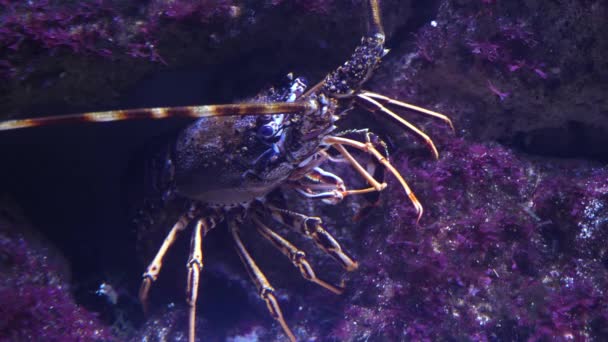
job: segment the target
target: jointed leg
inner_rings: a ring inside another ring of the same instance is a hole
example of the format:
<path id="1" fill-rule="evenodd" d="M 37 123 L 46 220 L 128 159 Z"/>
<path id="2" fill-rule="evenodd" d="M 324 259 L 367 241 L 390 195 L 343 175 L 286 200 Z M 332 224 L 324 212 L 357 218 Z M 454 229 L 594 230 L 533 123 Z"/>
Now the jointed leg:
<path id="1" fill-rule="evenodd" d="M 386 183 L 380 183 L 371 175 L 369 173 L 366 168 L 363 167 L 344 147 L 339 144 L 332 144 L 332 146 L 342 154 L 346 160 L 348 160 L 355 169 L 376 191 L 381 191 L 385 189 L 387 185 Z"/>
<path id="2" fill-rule="evenodd" d="M 278 321 L 287 336 L 291 342 L 295 342 L 296 340 L 295 336 L 292 332 L 284 319 L 283 315 L 277 300 L 274 294 L 274 290 L 245 247 L 239 235 L 239 229 L 235 221 L 231 220 L 229 224 L 232 235 L 235 242 L 237 251 L 246 269 L 256 286 L 259 292 L 260 298 L 264 300 L 271 315 L 274 319 Z"/>
<path id="3" fill-rule="evenodd" d="M 370 187 L 361 189 L 347 190 L 342 191 L 336 190 L 332 190 L 319 192 L 315 192 L 312 190 L 327 190 L 327 187 L 323 185 L 311 185 L 300 183 L 290 185 L 290 187 L 294 189 L 304 196 L 308 198 L 315 199 L 320 199 L 324 202 L 328 204 L 335 204 L 341 201 L 347 196 L 352 195 L 356 195 L 365 194 L 373 192 L 379 191 L 373 187 Z"/>
<path id="4" fill-rule="evenodd" d="M 337 159 L 331 156 L 326 152 L 322 150 L 322 161 L 328 160 L 332 162 L 345 163 L 349 163 L 371 186 L 363 189 L 353 189 L 347 190 L 342 179 L 338 176 L 330 172 L 324 170 L 317 165 L 311 168 L 305 167 L 306 171 L 301 173 L 298 177 L 294 177 L 290 186 L 303 195 L 309 198 L 320 199 L 329 204 L 336 204 L 348 195 L 366 194 L 372 192 L 381 191 L 386 187 L 386 183 L 380 183 L 342 146 L 328 145 L 337 149 L 342 155 L 342 159 Z M 303 182 L 308 179 L 312 182 Z"/>
<path id="5" fill-rule="evenodd" d="M 200 272 L 203 267 L 202 238 L 204 233 L 210 229 L 205 220 L 202 218 L 197 221 L 195 228 L 192 233 L 189 259 L 187 263 L 188 272 L 187 287 L 187 302 L 189 306 L 188 342 L 195 342 L 196 310 L 196 303 L 198 295 Z"/>
<path id="6" fill-rule="evenodd" d="M 346 189 L 344 182 L 340 177 L 330 172 L 324 170 L 319 167 L 316 167 L 304 176 L 305 177 L 289 184 L 289 186 L 297 191 L 304 196 L 309 198 L 320 199 L 324 202 L 330 204 L 335 204 L 341 201 L 347 196 L 352 195 L 363 194 L 371 192 L 380 191 L 374 187 L 370 187 L 362 189 Z M 385 185 L 380 184 L 380 190 L 384 189 Z"/>
<path id="7" fill-rule="evenodd" d="M 308 198 L 319 199 L 328 204 L 335 204 L 343 200 L 345 196 L 364 194 L 381 191 L 387 186 L 385 182 L 380 183 L 370 173 L 374 173 L 378 170 L 375 164 L 368 164 L 365 169 L 346 149 L 334 146 L 341 152 L 342 157 L 335 157 L 330 155 L 324 150 L 320 151 L 311 158 L 303 163 L 298 171 L 296 171 L 290 179 L 289 186 Z M 360 189 L 346 189 L 344 182 L 340 177 L 330 172 L 324 170 L 319 166 L 326 161 L 337 163 L 347 163 L 354 167 L 362 177 L 366 179 L 371 187 Z M 339 133 L 337 135 L 352 133 L 367 133 L 367 130 L 353 130 Z M 333 147 L 329 145 L 324 148 Z"/>
<path id="8" fill-rule="evenodd" d="M 289 180 L 296 180 L 300 179 L 310 172 L 310 171 L 324 163 L 324 162 L 332 157 L 324 150 L 319 150 L 318 152 L 309 157 L 298 165 L 298 169 L 294 170 L 291 174 Z"/>
<path id="9" fill-rule="evenodd" d="M 301 232 L 305 236 L 312 239 L 316 245 L 342 265 L 342 267 L 348 271 L 353 271 L 358 267 L 358 263 L 342 249 L 340 245 L 336 239 L 322 227 L 322 220 L 317 217 L 312 217 L 282 209 L 269 205 L 267 207 L 271 212 L 272 218 L 276 221 Z"/>
<path id="10" fill-rule="evenodd" d="M 422 206 L 401 175 L 388 160 L 388 159 L 379 152 L 371 141 L 369 132 L 366 136 L 366 142 L 364 143 L 354 140 L 346 138 L 333 136 L 329 136 L 324 139 L 324 142 L 333 146 L 339 150 L 344 149 L 343 145 L 349 146 L 370 154 L 396 177 L 402 186 L 410 200 L 416 209 L 418 214 L 417 222 L 419 221 L 423 213 L 423 208 Z"/>
<path id="11" fill-rule="evenodd" d="M 327 186 L 330 188 L 333 188 L 340 191 L 344 191 L 346 190 L 344 182 L 340 177 L 330 172 L 324 170 L 320 167 L 316 167 L 304 176 L 305 178 L 319 184 Z"/>
<path id="12" fill-rule="evenodd" d="M 302 275 L 302 277 L 323 287 L 337 294 L 341 294 L 344 289 L 326 282 L 317 277 L 312 267 L 306 259 L 306 254 L 293 245 L 287 240 L 264 224 L 255 214 L 253 220 L 256 225 L 258 232 L 274 245 L 279 250 L 286 256 L 288 257 L 294 266 L 298 268 Z"/>
<path id="13" fill-rule="evenodd" d="M 177 234 L 186 228 L 196 214 L 196 209 L 191 209 L 190 211 L 179 218 L 165 238 L 159 250 L 152 261 L 147 268 L 143 275 L 142 283 L 139 292 L 139 299 L 143 306 L 144 312 L 148 311 L 147 301 L 150 287 L 153 281 L 156 281 L 162 265 L 162 261 L 166 253 L 175 241 Z"/>
<path id="14" fill-rule="evenodd" d="M 378 207 L 380 196 L 379 191 L 371 191 L 366 193 L 362 193 L 366 203 L 360 208 L 353 218 L 355 222 L 359 221 L 373 208 Z M 370 176 L 379 183 L 386 186 L 385 180 L 385 167 L 381 164 L 378 161 L 374 156 L 368 155 L 371 160 L 368 160 L 364 163 L 365 169 Z M 337 136 L 343 137 L 347 135 L 355 134 L 364 136 L 368 134 L 371 134 L 368 129 L 360 129 L 356 130 L 352 130 L 340 132 L 334 135 Z M 374 139 L 374 144 L 378 146 L 379 151 L 388 159 L 389 154 L 388 152 L 388 148 L 385 142 L 379 139 Z M 344 147 L 341 148 L 346 151 Z"/>

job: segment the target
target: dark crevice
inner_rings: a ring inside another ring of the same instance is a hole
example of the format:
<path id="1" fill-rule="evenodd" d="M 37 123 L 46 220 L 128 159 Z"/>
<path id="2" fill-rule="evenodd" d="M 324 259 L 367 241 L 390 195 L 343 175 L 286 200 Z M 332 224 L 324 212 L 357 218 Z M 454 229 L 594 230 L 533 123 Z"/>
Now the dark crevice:
<path id="1" fill-rule="evenodd" d="M 411 13 L 414 13 L 404 25 L 398 27 L 392 35 L 388 37 L 388 41 L 387 46 L 394 49 L 398 49 L 404 45 L 402 44 L 407 44 L 411 42 L 413 38 L 413 34 L 420 29 L 420 28 L 436 18 L 440 2 L 438 1 L 433 0 L 429 1 L 414 1 L 411 6 Z"/>
<path id="2" fill-rule="evenodd" d="M 593 160 L 601 162 L 608 162 L 608 133 L 605 129 L 582 122 L 576 121 L 569 121 L 565 125 L 553 127 L 542 128 L 524 132 L 518 132 L 506 143 L 512 147 L 526 153 L 536 155 L 559 158 L 581 158 Z"/>

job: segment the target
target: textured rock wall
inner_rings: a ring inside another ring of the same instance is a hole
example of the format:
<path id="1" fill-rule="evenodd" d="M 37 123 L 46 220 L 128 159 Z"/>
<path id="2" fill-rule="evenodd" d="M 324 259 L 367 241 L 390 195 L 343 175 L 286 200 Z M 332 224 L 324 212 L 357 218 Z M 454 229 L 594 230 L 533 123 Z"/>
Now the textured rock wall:
<path id="1" fill-rule="evenodd" d="M 538 1 L 446 0 L 438 1 L 383 1 L 390 53 L 368 84 L 367 89 L 448 114 L 456 126 L 455 134 L 442 124 L 413 113 L 401 113 L 433 137 L 441 158 L 434 160 L 425 145 L 380 115 L 355 111 L 341 124 L 343 128 L 368 127 L 386 138 L 393 162 L 418 196 L 426 212 L 417 226 L 414 209 L 393 177 L 385 175 L 390 187 L 381 195 L 378 206 L 356 222 L 352 219 L 368 203 L 355 197 L 333 207 L 302 201 L 297 195 L 285 194 L 288 207 L 323 217 L 327 227 L 360 262 L 358 271 L 346 274 L 312 244 L 284 231 L 291 240 L 306 250 L 319 275 L 338 283 L 343 277 L 348 291 L 338 297 L 304 281 L 296 270 L 264 241 L 245 234 L 254 255 L 277 290 L 289 324 L 301 340 L 604 340 L 608 334 L 608 305 L 605 292 L 608 280 L 608 180 L 606 142 L 608 125 L 606 35 L 608 9 L 604 1 L 554 2 Z M 72 112 L 124 106 L 178 105 L 232 101 L 252 95 L 292 71 L 314 82 L 346 58 L 363 32 L 360 1 L 210 1 L 194 6 L 182 1 L 121 5 L 107 0 L 84 5 L 36 0 L 27 5 L 1 2 L 3 20 L 0 106 L 3 117 Z M 3 188 L 13 192 L 25 205 L 40 230 L 53 241 L 70 241 L 59 245 L 71 261 L 77 261 L 72 282 L 93 291 L 96 283 L 120 272 L 126 296 L 115 306 L 80 295 L 91 310 L 103 312 L 106 324 L 127 321 L 135 327 L 118 329 L 122 337 L 183 340 L 185 329 L 183 297 L 187 237 L 170 258 L 151 294 L 155 310 L 145 325 L 133 299 L 145 261 L 136 257 L 134 234 L 119 213 L 118 187 L 130 153 L 136 150 L 135 133 L 150 138 L 167 127 L 130 123 L 113 128 L 63 129 L 1 135 Z M 199 330 L 205 340 L 223 340 L 237 336 L 254 340 L 283 340 L 282 332 L 267 313 L 222 232 L 215 231 L 206 239 Z M 39 214 L 52 206 L 68 206 L 55 224 L 43 224 L 54 216 Z M 364 185 L 351 169 L 337 168 L 349 184 Z M 28 267 L 18 271 L 35 278 L 40 272 Z M 87 224 L 62 224 L 72 216 Z M 98 252 L 83 257 L 82 246 Z"/>

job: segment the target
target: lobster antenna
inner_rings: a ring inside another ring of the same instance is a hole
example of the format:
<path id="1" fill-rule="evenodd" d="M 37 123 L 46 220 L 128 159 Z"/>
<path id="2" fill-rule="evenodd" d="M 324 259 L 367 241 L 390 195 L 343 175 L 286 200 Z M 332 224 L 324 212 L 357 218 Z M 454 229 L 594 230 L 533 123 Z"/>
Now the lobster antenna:
<path id="1" fill-rule="evenodd" d="M 55 125 L 61 124 L 89 122 L 93 123 L 143 119 L 162 119 L 179 117 L 186 118 L 196 118 L 230 116 L 260 115 L 306 113 L 317 109 L 317 104 L 313 101 L 302 101 L 301 102 L 251 103 L 177 107 L 165 107 L 95 112 L 34 118 L 0 121 L 0 131 L 11 130 L 31 127 Z"/>
<path id="2" fill-rule="evenodd" d="M 380 35 L 385 38 L 384 30 L 381 18 L 379 0 L 369 0 L 368 7 L 369 5 L 369 12 L 368 10 L 369 16 L 370 34 Z"/>

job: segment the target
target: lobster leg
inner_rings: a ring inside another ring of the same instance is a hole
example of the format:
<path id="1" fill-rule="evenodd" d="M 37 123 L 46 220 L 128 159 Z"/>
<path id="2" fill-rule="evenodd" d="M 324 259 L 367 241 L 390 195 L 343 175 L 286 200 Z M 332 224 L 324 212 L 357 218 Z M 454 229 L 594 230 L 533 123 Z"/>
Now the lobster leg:
<path id="1" fill-rule="evenodd" d="M 306 179 L 301 179 L 291 185 L 294 189 L 304 196 L 309 198 L 320 199 L 324 202 L 330 204 L 335 204 L 341 201 L 347 196 L 379 191 L 376 187 L 370 187 L 362 189 L 346 189 L 344 182 L 340 177 L 319 167 L 315 167 L 303 177 Z M 304 180 L 307 180 L 311 182 L 305 182 Z"/>
<path id="2" fill-rule="evenodd" d="M 338 144 L 332 144 L 332 148 L 333 147 L 341 153 L 344 157 L 367 182 L 377 191 L 381 191 L 385 189 L 387 185 L 385 182 L 381 183 L 376 180 L 351 154 L 342 146 Z"/>
<path id="3" fill-rule="evenodd" d="M 320 199 L 324 202 L 330 204 L 335 204 L 343 200 L 346 196 L 363 194 L 381 191 L 387 186 L 384 182 L 380 183 L 369 172 L 374 172 L 375 168 L 370 168 L 370 164 L 366 169 L 347 151 L 343 148 L 343 156 L 339 158 L 334 157 L 330 155 L 324 150 L 319 151 L 315 158 L 311 158 L 305 165 L 290 178 L 294 181 L 288 185 L 304 196 L 309 198 Z M 367 188 L 359 189 L 346 189 L 344 182 L 340 177 L 330 172 L 323 170 L 319 165 L 326 161 L 337 163 L 349 163 L 366 179 L 371 186 Z M 367 133 L 367 129 L 357 131 L 346 131 L 337 134 L 358 133 Z"/>
<path id="4" fill-rule="evenodd" d="M 317 246 L 333 258 L 347 271 L 352 271 L 358 268 L 358 263 L 346 252 L 342 248 L 336 239 L 322 227 L 322 220 L 317 217 L 312 217 L 278 208 L 269 204 L 267 208 L 271 211 L 271 215 L 274 220 L 291 228 L 300 232 L 308 238 L 312 239 Z"/>
<path id="5" fill-rule="evenodd" d="M 191 239 L 190 254 L 187 264 L 188 271 L 187 290 L 187 302 L 189 306 L 189 314 L 188 337 L 189 342 L 195 342 L 196 310 L 196 303 L 198 295 L 200 273 L 203 266 L 202 239 L 202 235 L 210 229 L 205 220 L 201 218 L 197 222 L 193 231 Z"/>
<path id="6" fill-rule="evenodd" d="M 144 273 L 142 283 L 139 292 L 139 299 L 142 304 L 145 313 L 148 313 L 148 295 L 152 282 L 156 281 L 162 265 L 162 261 L 167 251 L 168 251 L 175 241 L 177 234 L 185 229 L 191 221 L 193 219 L 194 211 L 192 210 L 179 218 L 165 238 L 160 248 L 152 261 L 149 265 Z"/>
<path id="7" fill-rule="evenodd" d="M 283 330 L 291 342 L 295 342 L 296 338 L 287 324 L 284 318 L 278 302 L 274 293 L 274 289 L 268 281 L 251 256 L 245 247 L 239 235 L 239 229 L 235 221 L 231 220 L 229 224 L 232 235 L 235 242 L 237 251 L 247 271 L 258 289 L 260 298 L 264 300 L 271 315 L 281 326 Z"/>
<path id="8" fill-rule="evenodd" d="M 406 194 L 414 206 L 418 214 L 417 223 L 418 223 L 423 213 L 423 208 L 417 198 L 399 172 L 389 161 L 385 156 L 381 154 L 371 141 L 371 133 L 368 132 L 365 136 L 367 141 L 365 143 L 343 137 L 331 136 L 324 137 L 324 142 L 335 147 L 339 150 L 345 150 L 343 146 L 349 146 L 370 154 L 381 164 L 395 176 L 402 186 L 406 193 Z"/>
<path id="9" fill-rule="evenodd" d="M 316 167 L 304 176 L 305 178 L 319 184 L 327 186 L 332 187 L 340 191 L 345 191 L 346 189 L 343 180 L 338 176 L 330 172 L 324 170 L 320 167 Z"/>
<path id="10" fill-rule="evenodd" d="M 315 273 L 312 267 L 306 259 L 306 254 L 293 245 L 283 237 L 260 221 L 258 217 L 254 215 L 253 220 L 259 233 L 269 241 L 290 260 L 295 267 L 298 268 L 302 275 L 302 277 L 309 281 L 313 282 L 327 289 L 328 290 L 337 294 L 342 294 L 344 288 L 336 286 L 318 278 Z"/>
<path id="11" fill-rule="evenodd" d="M 335 190 L 320 192 L 312 192 L 312 190 L 327 190 L 326 186 L 322 185 L 316 186 L 315 185 L 297 184 L 292 187 L 302 195 L 308 198 L 315 199 L 320 199 L 324 202 L 328 204 L 334 204 L 338 203 L 342 200 L 347 196 L 365 194 L 373 192 L 379 191 L 373 187 L 371 187 L 360 189 L 345 190 L 343 191 Z"/>

